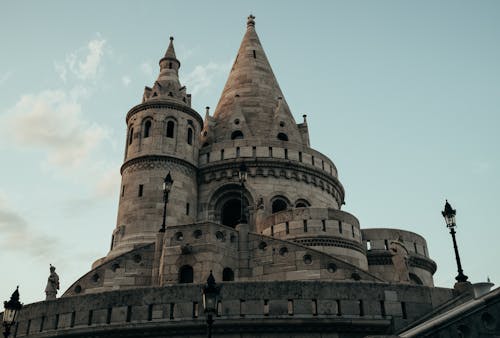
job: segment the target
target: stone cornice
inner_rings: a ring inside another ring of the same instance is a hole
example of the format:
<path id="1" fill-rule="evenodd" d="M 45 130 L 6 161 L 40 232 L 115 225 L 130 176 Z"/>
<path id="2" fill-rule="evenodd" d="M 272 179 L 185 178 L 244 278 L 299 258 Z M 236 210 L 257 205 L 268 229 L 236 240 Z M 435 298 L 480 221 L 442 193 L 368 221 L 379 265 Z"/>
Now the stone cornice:
<path id="1" fill-rule="evenodd" d="M 344 201 L 345 191 L 341 183 L 336 177 L 327 174 L 322 170 L 307 166 L 295 161 L 290 160 L 266 158 L 238 158 L 225 161 L 219 161 L 213 164 L 209 163 L 200 168 L 199 173 L 199 177 L 201 180 L 203 175 L 234 169 L 232 170 L 239 170 L 241 163 L 245 163 L 248 168 L 265 168 L 291 170 L 313 176 L 325 181 L 332 185 L 336 190 L 340 196 L 339 204 Z M 249 176 L 258 176 L 256 172 L 249 171 Z M 294 177 L 285 177 L 289 179 Z"/>
<path id="2" fill-rule="evenodd" d="M 201 126 L 203 126 L 203 120 L 199 114 L 193 109 L 184 104 L 177 103 L 171 100 L 153 99 L 152 100 L 139 104 L 135 106 L 130 109 L 126 116 L 126 122 L 128 126 L 129 119 L 135 114 L 143 110 L 154 108 L 167 108 L 179 110 L 186 113 L 191 116 L 198 121 Z"/>
<path id="3" fill-rule="evenodd" d="M 332 246 L 346 248 L 358 251 L 363 254 L 367 254 L 362 244 L 358 243 L 358 242 L 339 237 L 322 237 L 316 236 L 314 237 L 304 237 L 289 239 L 292 241 L 303 245 L 310 246 Z"/>
<path id="4" fill-rule="evenodd" d="M 385 250 L 369 250 L 367 253 L 368 265 L 393 265 L 391 253 Z M 421 268 L 430 272 L 433 274 L 437 271 L 437 267 L 436 263 L 432 260 L 424 256 L 412 254 L 410 254 L 408 258 L 408 264 L 413 267 Z"/>
<path id="5" fill-rule="evenodd" d="M 166 155 L 146 155 L 137 157 L 124 162 L 120 169 L 120 173 L 122 174 L 126 168 L 135 164 L 146 162 L 169 162 L 185 166 L 192 170 L 197 171 L 197 167 L 191 163 L 187 161 L 177 158 Z"/>

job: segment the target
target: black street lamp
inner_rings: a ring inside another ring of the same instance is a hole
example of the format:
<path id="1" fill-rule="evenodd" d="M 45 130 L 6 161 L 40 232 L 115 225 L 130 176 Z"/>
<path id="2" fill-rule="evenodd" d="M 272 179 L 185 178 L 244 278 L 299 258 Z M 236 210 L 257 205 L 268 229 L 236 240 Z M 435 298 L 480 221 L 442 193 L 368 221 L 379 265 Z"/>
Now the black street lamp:
<path id="1" fill-rule="evenodd" d="M 171 190 L 173 184 L 173 180 L 170 174 L 170 172 L 168 172 L 168 173 L 164 180 L 163 185 L 163 199 L 164 203 L 163 216 L 163 220 L 161 228 L 159 232 L 165 232 L 166 224 L 166 211 L 168 200 L 169 194 Z"/>
<path id="2" fill-rule="evenodd" d="M 3 321 L 4 331 L 3 333 L 5 338 L 9 338 L 11 328 L 15 323 L 18 313 L 22 309 L 23 305 L 19 301 L 19 293 L 18 286 L 11 296 L 10 301 L 4 301 L 4 308 Z"/>
<path id="3" fill-rule="evenodd" d="M 462 268 L 458 249 L 455 235 L 456 219 L 455 221 L 456 210 L 451 207 L 447 200 L 446 201 L 444 211 L 442 211 L 442 215 L 445 219 L 447 227 L 450 229 L 450 233 L 452 236 L 455 254 L 456 262 L 457 262 L 458 274 L 455 279 L 459 282 L 467 282 L 468 277 L 464 274 Z"/>
<path id="4" fill-rule="evenodd" d="M 246 216 L 244 212 L 244 184 L 247 179 L 248 171 L 247 166 L 243 162 L 240 166 L 238 175 L 240 183 L 241 193 L 241 202 L 240 219 L 240 223 L 247 223 Z"/>
<path id="5" fill-rule="evenodd" d="M 207 315 L 208 338 L 212 338 L 212 326 L 214 321 L 212 316 L 217 314 L 217 307 L 219 299 L 220 293 L 220 286 L 216 285 L 214 276 L 210 270 L 210 274 L 207 280 L 207 284 L 203 287 L 202 292 L 202 299 L 203 303 L 204 311 Z"/>

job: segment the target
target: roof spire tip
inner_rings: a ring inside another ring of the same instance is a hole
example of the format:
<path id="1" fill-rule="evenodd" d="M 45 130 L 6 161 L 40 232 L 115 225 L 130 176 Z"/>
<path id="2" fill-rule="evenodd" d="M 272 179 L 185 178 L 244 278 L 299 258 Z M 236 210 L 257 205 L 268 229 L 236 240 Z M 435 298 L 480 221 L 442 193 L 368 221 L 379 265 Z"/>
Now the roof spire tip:
<path id="1" fill-rule="evenodd" d="M 171 36 L 169 37 L 170 41 L 173 41 L 175 39 L 173 38 L 175 37 Z"/>
<path id="2" fill-rule="evenodd" d="M 255 27 L 255 16 L 251 14 L 250 14 L 247 19 L 247 27 L 251 27 L 249 26 Z"/>

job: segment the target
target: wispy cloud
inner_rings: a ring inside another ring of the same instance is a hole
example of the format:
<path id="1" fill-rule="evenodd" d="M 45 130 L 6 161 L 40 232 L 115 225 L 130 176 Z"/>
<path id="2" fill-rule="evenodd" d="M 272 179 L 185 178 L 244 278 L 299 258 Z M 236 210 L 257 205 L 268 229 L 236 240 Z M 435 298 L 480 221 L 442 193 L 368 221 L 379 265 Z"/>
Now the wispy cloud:
<path id="1" fill-rule="evenodd" d="M 7 133 L 12 133 L 12 138 L 21 146 L 40 148 L 46 151 L 49 164 L 67 167 L 76 167 L 88 158 L 91 152 L 108 136 L 109 132 L 101 126 L 83 120 L 81 112 L 81 104 L 74 98 L 84 94 L 78 90 L 70 95 L 61 90 L 47 90 L 40 93 L 23 95 L 7 115 L 5 123 Z"/>
<path id="2" fill-rule="evenodd" d="M 126 76 L 122 76 L 122 83 L 124 86 L 128 86 L 131 82 L 131 78 L 130 77 L 125 75 Z"/>
<path id="3" fill-rule="evenodd" d="M 0 243 L 1 247 L 7 251 L 19 251 L 34 256 L 45 259 L 53 256 L 57 250 L 56 249 L 60 243 L 55 237 L 49 236 L 36 230 L 35 228 L 30 226 L 26 220 L 16 211 L 9 206 L 5 197 L 0 196 L 0 234 L 1 232 Z"/>
<path id="4" fill-rule="evenodd" d="M 105 50 L 106 42 L 102 37 L 98 36 L 98 37 L 88 42 L 86 46 L 68 54 L 63 62 L 55 62 L 55 69 L 61 79 L 66 82 L 68 78 L 68 74 L 73 74 L 78 80 L 91 80 L 95 79 L 102 68 L 102 59 Z"/>
<path id="5" fill-rule="evenodd" d="M 232 61 L 224 63 L 220 63 L 210 62 L 205 65 L 197 65 L 185 78 L 185 82 L 187 86 L 189 91 L 194 95 L 199 93 L 205 90 L 211 86 L 214 79 L 219 76 L 227 74 L 227 73 L 230 68 Z"/>
<path id="6" fill-rule="evenodd" d="M 151 63 L 152 62 L 145 61 L 147 62 L 143 62 L 139 67 L 142 73 L 147 76 L 149 77 L 153 76 L 153 67 Z"/>
<path id="7" fill-rule="evenodd" d="M 9 71 L 7 72 L 1 76 L 0 77 L 0 86 L 7 82 L 10 77 L 11 77 L 12 73 L 13 72 Z"/>

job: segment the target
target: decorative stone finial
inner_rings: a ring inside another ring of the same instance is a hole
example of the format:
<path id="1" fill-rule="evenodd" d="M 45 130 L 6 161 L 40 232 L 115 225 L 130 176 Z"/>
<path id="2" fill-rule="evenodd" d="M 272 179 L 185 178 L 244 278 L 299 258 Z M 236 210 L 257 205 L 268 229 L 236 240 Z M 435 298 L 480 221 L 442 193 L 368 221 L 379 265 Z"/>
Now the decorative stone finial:
<path id="1" fill-rule="evenodd" d="M 208 106 L 206 106 L 206 116 L 207 116 L 211 115 L 209 113 L 210 107 Z"/>
<path id="2" fill-rule="evenodd" d="M 303 114 L 303 123 L 306 123 L 307 122 L 306 117 L 307 119 L 307 115 L 305 114 Z"/>
<path id="3" fill-rule="evenodd" d="M 247 19 L 247 27 L 251 27 L 249 26 L 255 27 L 255 16 L 254 16 L 251 14 L 250 14 Z"/>

